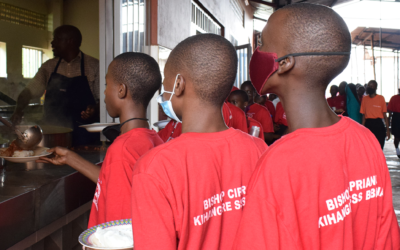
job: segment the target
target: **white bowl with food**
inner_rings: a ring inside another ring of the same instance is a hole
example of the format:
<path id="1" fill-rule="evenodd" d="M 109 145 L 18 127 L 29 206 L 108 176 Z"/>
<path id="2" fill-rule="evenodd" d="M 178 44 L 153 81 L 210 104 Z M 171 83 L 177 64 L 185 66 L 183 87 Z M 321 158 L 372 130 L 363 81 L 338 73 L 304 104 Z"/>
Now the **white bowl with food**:
<path id="1" fill-rule="evenodd" d="M 1 148 L 0 149 L 0 158 L 2 158 L 8 161 L 18 163 L 24 163 L 38 160 L 40 157 L 50 155 L 51 153 L 47 150 L 50 149 L 46 147 L 42 147 L 38 146 L 29 150 L 21 150 L 23 149 L 17 147 L 15 143 L 15 141 L 13 141 L 10 145 L 9 147 Z"/>
<path id="2" fill-rule="evenodd" d="M 107 250 L 133 250 L 133 237 L 132 230 L 131 219 L 126 219 L 122 220 L 118 220 L 109 222 L 97 225 L 86 230 L 79 236 L 79 240 L 80 244 L 84 246 L 86 250 L 98 250 L 102 249 Z"/>

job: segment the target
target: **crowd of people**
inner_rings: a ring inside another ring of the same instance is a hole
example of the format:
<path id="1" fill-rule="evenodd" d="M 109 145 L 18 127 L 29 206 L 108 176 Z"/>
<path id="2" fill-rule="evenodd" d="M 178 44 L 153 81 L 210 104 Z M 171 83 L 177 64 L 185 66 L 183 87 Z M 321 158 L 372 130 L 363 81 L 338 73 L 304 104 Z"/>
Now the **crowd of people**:
<path id="1" fill-rule="evenodd" d="M 349 117 L 355 121 L 363 125 L 373 133 L 383 149 L 385 142 L 385 137 L 388 141 L 392 133 L 394 136 L 394 143 L 397 155 L 400 159 L 399 141 L 400 137 L 400 95 L 396 95 L 391 98 L 388 105 L 387 105 L 384 97 L 376 93 L 378 84 L 375 80 L 371 80 L 365 85 L 342 82 L 339 86 L 335 85 L 331 86 L 330 91 L 331 97 L 327 98 L 327 102 L 333 111 L 338 114 Z M 389 118 L 387 115 L 389 112 Z"/>
<path id="2" fill-rule="evenodd" d="M 172 120 L 158 134 L 149 128 L 146 119 L 146 109 L 150 100 L 161 86 L 161 75 L 157 62 L 148 55 L 130 52 L 117 56 L 109 66 L 106 78 L 105 102 L 110 116 L 120 118 L 120 134 L 110 146 L 101 169 L 65 148 L 54 148 L 55 158 L 42 157 L 41 161 L 69 165 L 86 175 L 97 184 L 88 227 L 109 221 L 131 218 L 135 250 L 152 249 L 400 249 L 400 231 L 393 208 L 391 183 L 386 161 L 378 142 L 370 131 L 351 119 L 336 115 L 346 112 L 351 115 L 349 108 L 354 102 L 342 97 L 356 92 L 344 84 L 331 88 L 332 97 L 328 102 L 336 105 L 333 113 L 325 98 L 325 88 L 348 65 L 352 41 L 349 30 L 341 17 L 328 7 L 310 4 L 291 4 L 273 13 L 262 33 L 262 45 L 254 51 L 249 68 L 251 82 L 244 82 L 239 89 L 233 88 L 238 62 L 235 48 L 224 37 L 212 34 L 203 34 L 190 37 L 179 43 L 172 51 L 165 66 L 163 86 L 164 90 L 158 100 L 164 112 Z M 365 118 L 361 121 L 374 132 L 378 125 L 375 119 L 386 113 L 386 106 L 377 111 L 370 111 L 371 106 L 384 103 L 380 97 L 372 93 L 377 83 L 368 83 L 368 96 L 364 96 L 360 106 Z M 254 126 L 259 128 L 258 138 L 248 134 Z"/>

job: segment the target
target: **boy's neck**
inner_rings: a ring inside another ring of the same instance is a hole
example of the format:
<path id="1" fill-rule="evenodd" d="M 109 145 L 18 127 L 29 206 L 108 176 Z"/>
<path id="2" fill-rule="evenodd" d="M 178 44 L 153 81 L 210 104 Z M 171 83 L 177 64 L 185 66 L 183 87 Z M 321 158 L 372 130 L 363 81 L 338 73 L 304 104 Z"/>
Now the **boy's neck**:
<path id="1" fill-rule="evenodd" d="M 318 128 L 331 126 L 340 120 L 338 116 L 334 114 L 327 104 L 325 97 L 324 90 L 318 91 L 317 90 L 313 91 L 306 89 L 298 90 L 287 92 L 279 97 L 285 111 L 288 123 L 289 131 L 290 133 L 298 129 L 305 128 Z"/>
<path id="2" fill-rule="evenodd" d="M 371 97 L 369 98 L 374 98 L 377 94 L 376 93 L 368 95 Z"/>
<path id="3" fill-rule="evenodd" d="M 209 104 L 205 104 L 204 101 L 196 100 L 191 100 L 190 102 L 183 105 L 185 107 L 182 111 L 182 133 L 192 132 L 203 133 L 211 133 L 223 131 L 228 129 L 224 121 L 222 113 L 222 107 L 217 107 Z"/>
<path id="4" fill-rule="evenodd" d="M 128 108 L 130 109 L 127 108 L 121 112 L 120 119 L 120 124 L 121 124 L 126 121 L 133 118 L 146 118 L 146 110 L 142 108 L 138 108 L 132 105 Z M 123 134 L 133 129 L 138 128 L 149 128 L 149 126 L 148 121 L 142 120 L 131 120 L 127 122 L 121 127 L 121 134 Z M 131 107 L 133 106 L 134 108 Z"/>

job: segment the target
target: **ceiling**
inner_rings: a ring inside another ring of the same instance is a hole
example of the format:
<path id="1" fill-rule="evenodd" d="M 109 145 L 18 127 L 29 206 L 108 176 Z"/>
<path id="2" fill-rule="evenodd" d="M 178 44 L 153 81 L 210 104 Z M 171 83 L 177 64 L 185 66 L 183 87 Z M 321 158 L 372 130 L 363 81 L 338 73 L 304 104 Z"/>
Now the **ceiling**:
<path id="1" fill-rule="evenodd" d="M 286 5 L 296 3 L 308 3 L 319 4 L 331 7 L 344 3 L 355 1 L 356 0 L 248 0 L 249 4 L 253 7 L 254 11 L 254 16 L 257 18 L 267 20 L 272 13 L 273 13 L 274 9 L 278 9 Z"/>
<path id="2" fill-rule="evenodd" d="M 365 46 L 371 46 L 373 41 L 374 47 L 380 47 L 380 45 L 384 48 L 396 50 L 400 49 L 400 29 L 389 29 L 381 28 L 383 29 L 375 28 L 359 27 L 351 32 L 352 43 L 356 45 L 361 45 L 365 44 Z M 382 36 L 382 40 L 380 44 L 380 36 Z"/>

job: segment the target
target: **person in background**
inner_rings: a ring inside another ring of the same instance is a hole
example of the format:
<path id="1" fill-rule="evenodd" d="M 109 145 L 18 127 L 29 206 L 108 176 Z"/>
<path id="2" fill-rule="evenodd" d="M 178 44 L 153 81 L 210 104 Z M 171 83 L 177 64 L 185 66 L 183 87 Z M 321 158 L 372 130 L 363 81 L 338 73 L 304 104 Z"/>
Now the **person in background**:
<path id="1" fill-rule="evenodd" d="M 390 132 L 389 125 L 386 113 L 387 113 L 387 108 L 385 100 L 383 96 L 376 94 L 378 83 L 374 80 L 370 80 L 367 86 L 366 92 L 368 95 L 364 97 L 361 104 L 360 113 L 363 114 L 362 124 L 367 128 L 373 133 L 380 144 L 382 149 L 384 148 L 385 140 L 386 136 L 388 141 L 390 138 Z M 384 128 L 386 123 L 386 129 Z M 383 122 L 384 119 L 385 125 Z"/>
<path id="2" fill-rule="evenodd" d="M 356 87 L 358 99 L 360 103 L 362 103 L 362 99 L 363 99 L 365 93 L 365 89 L 363 85 L 359 84 L 357 84 Z"/>
<path id="3" fill-rule="evenodd" d="M 223 105 L 222 112 L 225 123 L 228 127 L 238 129 L 246 133 L 248 133 L 246 118 L 245 113 L 230 103 L 224 103 Z M 161 129 L 158 134 L 164 142 L 168 142 L 172 139 L 176 138 L 182 134 L 182 126 L 181 122 L 178 122 L 174 120 L 170 120 L 164 129 Z M 243 121 L 244 118 L 244 123 Z"/>
<path id="4" fill-rule="evenodd" d="M 276 126 L 275 131 L 276 134 L 280 137 L 288 133 L 288 124 L 287 120 L 286 113 L 281 102 L 278 102 L 277 107 L 275 119 L 274 121 Z"/>
<path id="5" fill-rule="evenodd" d="M 255 103 L 266 107 L 270 113 L 272 118 L 272 120 L 274 120 L 275 114 L 276 112 L 274 104 L 269 100 L 268 99 L 267 95 L 256 95 L 255 99 Z"/>
<path id="6" fill-rule="evenodd" d="M 249 184 L 244 211 L 235 240 L 233 249 L 272 249 L 276 250 L 303 249 L 343 250 L 364 249 L 399 249 L 400 241 L 399 227 L 393 207 L 391 181 L 385 158 L 376 140 L 370 131 L 348 117 L 338 116 L 332 112 L 325 99 L 327 85 L 346 68 L 350 59 L 351 43 L 351 35 L 344 20 L 331 8 L 320 5 L 301 3 L 288 5 L 275 11 L 270 17 L 262 33 L 262 45 L 254 52 L 249 65 L 250 79 L 260 94 L 271 92 L 278 94 L 285 109 L 290 133 L 272 145 L 261 157 Z"/>
<path id="7" fill-rule="evenodd" d="M 361 104 L 359 100 L 356 88 L 356 85 L 355 85 L 351 83 L 346 86 L 346 92 L 347 100 L 346 98 L 348 116 L 355 121 L 361 124 L 362 122 L 362 115 L 360 111 Z"/>
<path id="8" fill-rule="evenodd" d="M 240 90 L 236 90 L 232 92 L 228 98 L 229 102 L 244 111 L 245 111 L 246 108 L 248 104 L 248 96 L 244 91 Z M 251 129 L 254 125 L 260 129 L 259 135 L 258 137 L 263 140 L 264 140 L 264 134 L 262 126 L 259 122 L 252 118 L 246 116 L 247 125 L 248 127 L 248 131 L 251 131 Z"/>
<path id="9" fill-rule="evenodd" d="M 246 188 L 258 159 L 267 148 L 266 144 L 261 140 L 235 129 L 229 128 L 225 124 L 221 110 L 223 104 L 230 92 L 235 81 L 238 61 L 236 51 L 230 42 L 221 36 L 213 34 L 201 34 L 184 39 L 173 49 L 166 63 L 163 85 L 166 91 L 159 97 L 166 114 L 182 121 L 182 133 L 179 137 L 152 150 L 138 161 L 133 174 L 132 189 L 132 222 L 135 250 L 154 249 L 174 250 L 191 249 L 231 249 L 241 216 L 246 194 Z"/>
<path id="10" fill-rule="evenodd" d="M 257 94 L 251 82 L 252 81 L 246 81 L 241 85 L 241 89 L 248 95 L 248 104 L 246 108 L 246 115 L 258 121 L 262 125 L 264 133 L 265 142 L 269 145 L 273 143 L 275 137 L 274 134 L 274 127 L 272 118 L 267 108 L 258 104 L 254 103 L 254 98 Z"/>
<path id="11" fill-rule="evenodd" d="M 330 87 L 330 91 L 331 97 L 327 98 L 328 105 L 335 111 L 336 109 L 336 103 L 337 95 L 339 91 L 339 90 L 337 85 L 333 85 Z"/>
<path id="12" fill-rule="evenodd" d="M 394 145 L 396 149 L 396 153 L 399 159 L 400 157 L 399 143 L 400 139 L 400 89 L 398 89 L 398 94 L 393 96 L 390 100 L 387 109 L 389 113 L 389 119 L 391 122 L 391 133 L 393 134 L 394 138 Z"/>
<path id="13" fill-rule="evenodd" d="M 110 63 L 106 77 L 105 101 L 108 114 L 114 118 L 119 117 L 121 123 L 120 127 L 121 135 L 117 137 L 108 149 L 101 168 L 85 160 L 77 154 L 65 148 L 57 147 L 50 150 L 56 156 L 53 158 L 41 157 L 39 161 L 60 165 L 67 164 L 98 184 L 93 201 L 88 227 L 111 221 L 131 218 L 131 188 L 133 167 L 138 159 L 151 149 L 163 143 L 161 139 L 154 130 L 150 130 L 146 114 L 148 104 L 161 85 L 161 73 L 157 62 L 151 57 L 142 53 L 128 52 L 119 55 Z"/>
<path id="14" fill-rule="evenodd" d="M 276 110 L 276 108 L 277 104 L 280 100 L 278 96 L 275 94 L 269 94 L 269 99 L 273 104 Z"/>
<path id="15" fill-rule="evenodd" d="M 18 97 L 16 107 L 11 119 L 12 123 L 16 125 L 20 123 L 23 115 L 23 111 L 28 105 L 31 99 L 41 97 L 45 92 L 44 110 L 43 123 L 53 125 L 73 128 L 72 136 L 74 145 L 80 145 L 91 144 L 99 141 L 99 134 L 91 134 L 84 129 L 79 127 L 80 125 L 99 121 L 99 61 L 96 59 L 82 52 L 80 48 L 82 40 L 82 36 L 78 28 L 70 25 L 64 25 L 55 29 L 53 36 L 52 47 L 55 58 L 46 61 L 39 69 L 35 76 L 28 84 Z"/>

